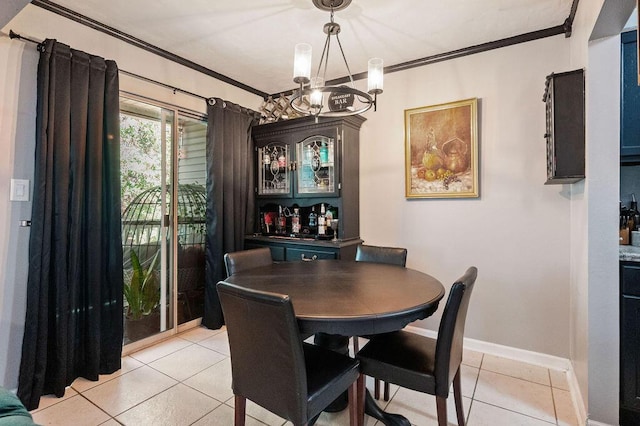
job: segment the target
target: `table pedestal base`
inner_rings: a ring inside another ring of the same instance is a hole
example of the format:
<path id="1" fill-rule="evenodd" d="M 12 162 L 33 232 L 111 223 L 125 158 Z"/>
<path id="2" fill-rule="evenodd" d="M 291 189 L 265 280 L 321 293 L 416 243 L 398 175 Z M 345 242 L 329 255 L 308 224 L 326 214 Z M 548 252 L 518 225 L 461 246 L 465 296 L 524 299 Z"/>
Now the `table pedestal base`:
<path id="1" fill-rule="evenodd" d="M 377 419 L 387 426 L 411 426 L 409 421 L 404 417 L 400 415 L 385 412 L 380 408 L 368 390 L 366 390 L 365 403 L 365 413 Z M 342 354 L 348 355 L 348 350 L 349 338 L 344 336 L 321 333 L 317 333 L 314 337 L 314 344 L 321 346 Z M 324 411 L 329 412 L 338 412 L 348 408 L 348 393 L 345 392 L 327 407 Z M 313 425 L 318 417 L 308 424 Z"/>
<path id="2" fill-rule="evenodd" d="M 388 413 L 382 410 L 375 401 L 368 390 L 366 390 L 365 403 L 365 413 L 374 418 L 378 420 L 387 426 L 411 426 L 410 422 L 404 416 L 397 414 Z"/>

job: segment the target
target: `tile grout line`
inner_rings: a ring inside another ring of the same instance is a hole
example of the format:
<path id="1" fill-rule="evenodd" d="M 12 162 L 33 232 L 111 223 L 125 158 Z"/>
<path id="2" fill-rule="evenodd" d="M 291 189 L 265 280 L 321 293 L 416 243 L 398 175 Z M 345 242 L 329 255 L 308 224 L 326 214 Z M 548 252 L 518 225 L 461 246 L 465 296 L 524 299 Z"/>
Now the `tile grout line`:
<path id="1" fill-rule="evenodd" d="M 551 379 L 551 374 L 549 370 L 548 371 L 549 379 L 552 402 L 554 411 L 554 415 L 556 420 L 556 425 L 560 424 L 559 423 L 558 414 L 558 410 L 556 405 L 555 396 L 553 390 L 553 383 Z"/>
<path id="2" fill-rule="evenodd" d="M 548 386 L 534 381 L 487 369 L 483 369 L 484 359 L 485 353 L 483 353 L 476 385 L 476 389 L 479 381 L 480 372 L 485 371 L 514 379 L 523 381 L 535 385 L 547 387 L 551 393 L 554 412 L 555 423 L 551 423 L 543 419 L 511 409 L 493 404 L 485 401 L 479 400 L 477 401 L 479 402 L 499 408 L 521 415 L 541 421 L 550 424 L 558 425 L 558 419 L 555 398 L 553 394 L 553 388 L 551 380 L 551 374 L 549 368 L 544 367 L 547 371 L 549 382 Z M 471 402 L 476 401 L 475 394 L 475 388 L 474 390 L 474 395 Z"/>
<path id="3" fill-rule="evenodd" d="M 152 362 L 154 362 L 164 358 L 177 352 L 188 347 L 197 344 L 186 339 L 179 338 L 182 340 L 186 342 L 191 343 L 190 344 L 182 348 L 173 351 L 163 355 L 153 360 L 146 362 L 134 357 L 135 353 L 141 352 L 154 347 L 152 346 L 142 349 L 139 351 L 128 354 L 127 356 L 129 356 L 137 361 L 147 365 Z M 177 335 L 171 338 L 158 343 L 158 345 L 169 341 L 174 338 L 178 338 Z"/>
<path id="4" fill-rule="evenodd" d="M 484 353 L 482 353 L 479 366 L 478 367 L 478 374 L 475 381 L 471 397 L 471 401 L 469 405 L 469 411 L 468 409 L 467 419 L 465 419 L 465 424 L 469 424 L 469 419 L 471 416 L 471 412 L 473 405 L 475 401 L 475 392 L 476 392 L 479 380 L 480 374 L 484 360 Z"/>
<path id="5" fill-rule="evenodd" d="M 497 408 L 526 417 L 532 419 L 551 425 L 552 425 L 556 424 L 543 419 L 527 414 L 497 405 L 483 401 L 478 401 L 478 402 Z"/>
<path id="6" fill-rule="evenodd" d="M 78 395 L 84 399 L 99 410 L 104 413 L 111 419 L 115 421 L 119 424 L 122 424 L 117 420 L 116 420 L 114 416 L 112 416 L 107 412 L 99 406 L 92 401 L 81 392 L 78 392 Z M 105 423 L 106 422 L 102 422 L 101 424 Z"/>

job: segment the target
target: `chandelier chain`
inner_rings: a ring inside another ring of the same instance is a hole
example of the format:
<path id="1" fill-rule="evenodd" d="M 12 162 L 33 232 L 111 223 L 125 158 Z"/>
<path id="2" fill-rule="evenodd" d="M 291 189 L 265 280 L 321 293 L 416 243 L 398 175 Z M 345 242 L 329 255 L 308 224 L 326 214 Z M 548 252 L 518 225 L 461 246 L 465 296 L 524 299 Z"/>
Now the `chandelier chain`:
<path id="1" fill-rule="evenodd" d="M 324 77 L 325 78 L 328 66 L 329 56 L 330 44 L 331 40 L 330 35 L 327 35 L 324 46 L 320 61 L 318 65 L 318 69 L 315 77 L 319 77 L 321 68 L 324 61 L 324 67 L 322 76 L 324 81 Z M 327 82 L 323 81 L 323 85 Z"/>
<path id="2" fill-rule="evenodd" d="M 336 34 L 336 39 L 346 67 L 351 84 L 352 87 L 355 87 L 355 85 L 352 74 L 342 47 L 338 34 Z"/>

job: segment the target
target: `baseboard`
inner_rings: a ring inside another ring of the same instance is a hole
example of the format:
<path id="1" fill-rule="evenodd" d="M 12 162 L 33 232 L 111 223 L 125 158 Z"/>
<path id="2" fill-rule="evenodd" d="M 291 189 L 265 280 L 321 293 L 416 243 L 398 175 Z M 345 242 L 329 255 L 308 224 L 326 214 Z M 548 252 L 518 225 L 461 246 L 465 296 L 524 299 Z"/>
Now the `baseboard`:
<path id="1" fill-rule="evenodd" d="M 614 426 L 612 425 L 592 420 L 587 420 L 586 426 Z"/>
<path id="2" fill-rule="evenodd" d="M 472 350 L 506 358 L 520 361 L 556 370 L 562 370 L 569 371 L 572 367 L 568 359 L 546 354 L 506 346 L 468 338 L 464 338 L 464 347 Z M 407 326 L 406 330 L 435 339 L 438 334 L 434 331 L 412 326 Z"/>
<path id="3" fill-rule="evenodd" d="M 464 347 L 468 349 L 488 354 L 502 357 L 540 366 L 551 369 L 565 371 L 566 373 L 575 412 L 580 425 L 595 426 L 612 426 L 590 420 L 588 420 L 583 399 L 580 390 L 572 365 L 569 359 L 541 353 L 506 346 L 468 338 L 464 338 Z M 430 330 L 413 326 L 409 326 L 404 329 L 428 337 L 433 338 L 437 338 L 437 332 Z"/>
<path id="4" fill-rule="evenodd" d="M 589 423 L 586 411 L 586 406 L 574 371 L 572 365 L 566 371 L 569 388 L 574 408 L 578 421 L 578 425 L 590 425 L 597 426 L 598 422 L 593 423 Z M 605 424 L 599 423 L 600 426 L 605 426 Z"/>

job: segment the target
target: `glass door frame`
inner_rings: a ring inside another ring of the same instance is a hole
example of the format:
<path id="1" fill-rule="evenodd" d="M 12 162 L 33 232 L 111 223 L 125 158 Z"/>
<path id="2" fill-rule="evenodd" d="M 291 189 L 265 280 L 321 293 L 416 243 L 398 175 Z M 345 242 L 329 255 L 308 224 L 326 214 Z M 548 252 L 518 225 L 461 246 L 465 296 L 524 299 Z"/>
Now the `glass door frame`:
<path id="1" fill-rule="evenodd" d="M 166 287 L 170 282 L 172 288 L 170 292 L 172 327 L 142 339 L 123 346 L 122 357 L 184 331 L 200 325 L 201 317 L 178 325 L 178 255 L 177 251 L 178 237 L 178 208 L 177 204 L 178 196 L 178 172 L 179 116 L 186 116 L 207 121 L 206 114 L 190 110 L 150 98 L 121 90 L 118 97 L 148 104 L 162 109 L 161 122 L 161 142 L 162 146 L 161 155 L 161 167 L 165 172 L 168 158 L 171 163 L 170 174 L 162 173 L 161 183 L 162 191 L 162 197 L 165 201 L 162 205 L 161 236 L 161 268 L 165 266 L 164 261 L 170 267 L 161 271 L 169 271 L 170 276 L 163 272 L 161 278 L 161 307 L 165 305 L 167 301 Z M 167 155 L 167 135 L 165 131 L 167 111 L 172 112 L 170 158 Z M 167 318 L 166 309 L 161 309 L 161 317 L 160 330 L 166 328 Z M 166 202 L 167 194 L 172 201 L 168 203 L 171 211 L 167 211 Z M 169 195 L 167 193 L 167 179 L 171 182 Z M 167 245 L 167 240 L 172 242 L 171 248 Z M 166 219 L 168 212 L 168 222 Z"/>

